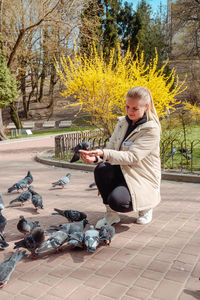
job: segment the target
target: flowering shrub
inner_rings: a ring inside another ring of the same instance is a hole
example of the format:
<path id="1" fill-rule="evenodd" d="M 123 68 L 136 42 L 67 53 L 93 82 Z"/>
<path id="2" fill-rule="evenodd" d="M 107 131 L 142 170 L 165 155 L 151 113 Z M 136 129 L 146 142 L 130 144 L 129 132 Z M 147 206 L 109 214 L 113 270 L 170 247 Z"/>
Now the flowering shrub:
<path id="1" fill-rule="evenodd" d="M 118 116 L 124 114 L 126 92 L 131 88 L 137 86 L 145 86 L 151 91 L 157 111 L 159 116 L 163 116 L 168 109 L 173 109 L 177 103 L 176 96 L 186 89 L 183 86 L 184 82 L 180 83 L 174 70 L 167 76 L 164 71 L 168 61 L 159 70 L 157 69 L 158 59 L 157 51 L 155 51 L 155 57 L 150 64 L 146 65 L 143 52 L 139 57 L 138 49 L 134 55 L 128 50 L 123 57 L 119 49 L 112 51 L 109 60 L 105 60 L 102 53 L 98 53 L 94 45 L 91 48 L 89 57 L 81 53 L 76 52 L 73 60 L 69 57 L 65 58 L 64 55 L 60 60 L 60 64 L 56 61 L 55 66 L 60 77 L 65 87 L 63 94 L 66 98 L 72 95 L 77 99 L 77 102 L 80 106 L 82 111 L 88 112 L 91 116 L 93 124 L 104 128 L 109 135 L 111 134 L 115 125 Z"/>

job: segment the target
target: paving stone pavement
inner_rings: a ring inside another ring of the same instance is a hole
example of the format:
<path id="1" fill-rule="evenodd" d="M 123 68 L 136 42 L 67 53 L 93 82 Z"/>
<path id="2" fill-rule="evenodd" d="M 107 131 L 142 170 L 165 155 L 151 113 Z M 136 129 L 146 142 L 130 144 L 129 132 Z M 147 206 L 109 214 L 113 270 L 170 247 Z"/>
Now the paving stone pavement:
<path id="1" fill-rule="evenodd" d="M 149 225 L 138 225 L 134 223 L 137 213 L 120 214 L 121 222 L 116 225 L 116 234 L 110 246 L 100 245 L 96 252 L 92 254 L 82 250 L 70 250 L 67 245 L 63 247 L 63 251 L 59 253 L 50 252 L 39 256 L 39 258 L 34 260 L 30 259 L 27 254 L 17 265 L 7 285 L 0 292 L 0 299 L 29 300 L 29 299 L 52 300 L 66 299 L 71 300 L 110 300 L 114 299 L 127 300 L 181 300 L 200 299 L 200 209 L 200 184 L 183 183 L 163 181 L 161 186 L 162 202 L 154 211 L 153 220 Z M 14 242 L 22 238 L 16 227 L 20 214 L 29 219 L 38 221 L 45 230 L 52 224 L 66 223 L 64 217 L 52 215 L 53 208 L 69 209 L 71 208 L 85 211 L 88 215 L 89 222 L 93 224 L 103 216 L 104 208 L 96 190 L 89 190 L 88 186 L 93 180 L 93 173 L 75 170 L 70 170 L 72 175 L 70 185 L 63 189 L 58 188 L 52 189 L 51 183 L 66 174 L 69 170 L 40 164 L 33 159 L 36 153 L 54 147 L 54 136 L 19 140 L 0 143 L 0 189 L 6 207 L 4 213 L 8 221 L 5 231 L 9 247 L 4 250 L 0 251 L 0 262 L 9 257 L 13 251 Z M 34 179 L 33 185 L 36 191 L 43 196 L 44 204 L 44 210 L 36 213 L 30 201 L 23 206 L 8 206 L 10 200 L 14 199 L 17 193 L 7 194 L 7 189 L 17 180 L 25 176 L 28 170 L 32 172 Z"/>

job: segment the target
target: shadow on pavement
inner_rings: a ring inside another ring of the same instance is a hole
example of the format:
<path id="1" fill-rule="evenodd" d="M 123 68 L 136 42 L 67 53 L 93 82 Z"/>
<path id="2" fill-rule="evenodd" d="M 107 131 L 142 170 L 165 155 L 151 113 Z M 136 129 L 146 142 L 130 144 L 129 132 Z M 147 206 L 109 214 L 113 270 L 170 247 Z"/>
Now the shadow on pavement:
<path id="1" fill-rule="evenodd" d="M 183 292 L 187 294 L 192 296 L 193 297 L 195 298 L 193 299 L 200 299 L 200 290 L 194 291 L 186 289 L 184 289 Z"/>

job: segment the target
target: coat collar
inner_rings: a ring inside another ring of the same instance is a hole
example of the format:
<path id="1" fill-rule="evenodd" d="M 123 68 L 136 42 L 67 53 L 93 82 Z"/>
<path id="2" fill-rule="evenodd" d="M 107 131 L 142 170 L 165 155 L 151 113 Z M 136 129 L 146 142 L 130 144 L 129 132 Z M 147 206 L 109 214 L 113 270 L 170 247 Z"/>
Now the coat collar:
<path id="1" fill-rule="evenodd" d="M 125 118 L 127 121 L 130 127 L 131 123 L 132 125 L 133 127 L 137 127 L 137 126 L 146 122 L 147 122 L 147 118 L 146 113 L 145 113 L 142 118 L 141 118 L 136 122 L 133 124 L 132 124 L 132 120 L 130 119 L 129 118 L 127 114 L 125 117 Z"/>
<path id="2" fill-rule="evenodd" d="M 138 132 L 142 129 L 145 128 L 143 129 L 147 128 L 148 129 L 152 128 L 156 128 L 158 127 L 157 123 L 153 120 L 150 120 L 142 124 L 139 124 L 136 128 L 132 133 L 132 134 Z M 126 116 L 122 116 L 118 118 L 118 120 L 120 127 L 126 128 L 125 129 L 125 133 L 127 129 L 129 124 L 128 123 L 126 119 Z M 132 135 L 130 133 L 130 135 L 128 137 Z"/>

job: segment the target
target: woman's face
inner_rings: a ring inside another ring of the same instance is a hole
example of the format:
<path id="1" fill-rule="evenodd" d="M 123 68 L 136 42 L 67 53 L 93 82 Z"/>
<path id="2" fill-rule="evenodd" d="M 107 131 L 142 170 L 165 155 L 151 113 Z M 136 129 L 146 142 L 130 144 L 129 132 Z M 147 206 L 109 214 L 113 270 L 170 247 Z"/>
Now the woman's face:
<path id="1" fill-rule="evenodd" d="M 137 122 L 140 118 L 142 118 L 147 109 L 149 104 L 144 105 L 140 99 L 138 98 L 132 98 L 128 97 L 127 99 L 126 97 L 126 112 L 129 118 L 129 119 L 133 121 L 133 123 Z"/>

